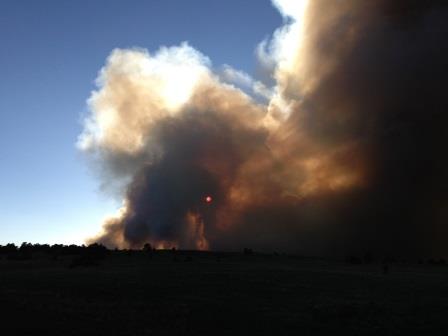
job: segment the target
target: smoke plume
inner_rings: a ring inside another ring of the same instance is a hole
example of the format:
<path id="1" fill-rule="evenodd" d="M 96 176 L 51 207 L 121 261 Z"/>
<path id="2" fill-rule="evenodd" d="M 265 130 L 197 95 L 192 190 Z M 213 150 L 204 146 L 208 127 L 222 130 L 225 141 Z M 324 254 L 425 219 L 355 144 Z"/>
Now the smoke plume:
<path id="1" fill-rule="evenodd" d="M 448 56 L 448 6 L 441 1 L 285 0 L 274 0 L 274 4 L 284 18 L 284 25 L 276 30 L 270 39 L 261 42 L 256 52 L 260 66 L 270 79 L 257 80 L 227 65 L 215 71 L 210 60 L 187 43 L 172 47 L 163 47 L 153 54 L 141 49 L 113 50 L 97 80 L 98 88 L 89 99 L 90 114 L 78 142 L 79 147 L 91 157 L 101 174 L 103 185 L 115 190 L 124 198 L 120 212 L 105 222 L 103 232 L 90 240 L 112 247 L 137 248 L 148 242 L 157 247 L 177 247 L 187 249 L 238 249 L 247 246 L 266 251 L 279 250 L 316 254 L 343 253 L 362 249 L 401 255 L 426 254 L 447 254 L 448 215 L 447 118 L 447 105 L 445 97 Z"/>

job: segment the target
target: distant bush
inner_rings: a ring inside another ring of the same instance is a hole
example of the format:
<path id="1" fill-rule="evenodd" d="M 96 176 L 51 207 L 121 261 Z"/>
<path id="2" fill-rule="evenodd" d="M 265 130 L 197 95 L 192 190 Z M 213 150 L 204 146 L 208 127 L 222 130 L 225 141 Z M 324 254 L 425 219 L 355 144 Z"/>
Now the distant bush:
<path id="1" fill-rule="evenodd" d="M 362 259 L 358 257 L 351 255 L 350 255 L 346 257 L 346 262 L 350 264 L 354 264 L 359 265 L 357 264 L 362 264 Z"/>
<path id="2" fill-rule="evenodd" d="M 432 258 L 431 258 L 426 262 L 430 265 L 436 265 L 441 266 L 446 265 L 446 260 L 442 258 L 438 259 L 439 260 Z"/>
<path id="3" fill-rule="evenodd" d="M 109 250 L 103 245 L 96 243 L 95 243 L 88 246 L 87 247 L 84 254 L 92 258 L 101 259 L 102 259 L 108 255 L 109 254 Z"/>
<path id="4" fill-rule="evenodd" d="M 253 250 L 249 248 L 244 248 L 243 250 L 243 254 L 246 255 L 251 255 L 253 254 Z"/>
<path id="5" fill-rule="evenodd" d="M 126 249 L 125 251 L 124 249 L 126 256 L 130 257 L 135 255 L 136 251 L 132 249 Z"/>
<path id="6" fill-rule="evenodd" d="M 86 267 L 99 266 L 101 260 L 102 260 L 108 255 L 110 251 L 104 246 L 98 243 L 94 243 L 82 249 L 80 255 L 74 258 L 69 266 L 70 268 L 81 267 Z"/>
<path id="7" fill-rule="evenodd" d="M 374 258 L 372 253 L 369 251 L 364 254 L 363 260 L 365 264 L 372 264 L 374 262 Z"/>
<path id="8" fill-rule="evenodd" d="M 143 251 L 148 252 L 152 252 L 153 250 L 152 245 L 149 243 L 145 243 L 142 249 Z"/>

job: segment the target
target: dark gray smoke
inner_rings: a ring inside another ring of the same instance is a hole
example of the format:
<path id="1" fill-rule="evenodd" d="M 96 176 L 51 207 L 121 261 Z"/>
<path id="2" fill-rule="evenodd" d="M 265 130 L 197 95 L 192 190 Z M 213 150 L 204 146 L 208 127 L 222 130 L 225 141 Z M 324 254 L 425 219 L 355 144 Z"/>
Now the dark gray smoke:
<path id="1" fill-rule="evenodd" d="M 355 166 L 360 157 L 368 167 L 364 168 L 368 183 L 358 191 L 352 190 L 347 195 L 336 193 L 334 203 L 345 203 L 335 225 L 346 231 L 347 237 L 340 242 L 350 248 L 368 248 L 389 253 L 404 253 L 446 254 L 446 247 L 448 216 L 447 161 L 444 148 L 448 143 L 446 128 L 448 119 L 445 92 L 448 70 L 448 9 L 446 2 L 400 1 L 345 1 L 339 2 L 313 1 L 309 12 L 310 40 L 307 52 L 312 56 L 311 66 L 318 73 L 320 67 L 327 68 L 319 77 L 319 83 L 301 100 L 302 108 L 294 111 L 287 123 L 293 128 L 297 126 L 313 143 L 329 150 L 351 142 L 355 151 L 344 159 Z M 295 99 L 300 93 L 292 74 L 285 87 L 285 96 Z M 321 25 L 313 26 L 326 12 L 332 19 Z"/>
<path id="2" fill-rule="evenodd" d="M 260 58 L 270 65 L 276 84 L 268 106 L 257 104 L 237 88 L 223 83 L 211 72 L 208 59 L 187 45 L 162 50 L 153 57 L 141 51 L 114 51 L 103 71 L 99 90 L 91 97 L 92 117 L 81 139 L 83 148 L 91 152 L 111 178 L 127 181 L 124 206 L 120 214 L 106 222 L 104 233 L 93 239 L 111 246 L 138 247 L 149 241 L 157 246 L 208 249 L 238 249 L 247 246 L 263 250 L 285 250 L 304 253 L 323 254 L 370 250 L 380 254 L 409 255 L 448 255 L 448 168 L 446 155 L 448 111 L 445 95 L 448 70 L 448 5 L 443 1 L 420 1 L 302 0 L 302 5 L 290 8 L 281 1 L 275 1 L 285 17 L 285 24 L 272 39 L 260 47 Z M 302 8 L 305 13 L 291 13 Z M 209 195 L 214 201 L 204 202 Z"/>

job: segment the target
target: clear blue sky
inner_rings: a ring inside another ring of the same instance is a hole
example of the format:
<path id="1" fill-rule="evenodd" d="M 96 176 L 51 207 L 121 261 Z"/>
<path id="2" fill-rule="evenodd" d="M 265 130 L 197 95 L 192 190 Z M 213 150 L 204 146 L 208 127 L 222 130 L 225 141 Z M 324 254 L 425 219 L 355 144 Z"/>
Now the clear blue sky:
<path id="1" fill-rule="evenodd" d="M 80 120 L 86 112 L 86 100 L 94 87 L 94 80 L 110 51 L 115 48 L 142 47 L 154 51 L 161 45 L 173 45 L 186 41 L 209 57 L 215 66 L 227 64 L 250 73 L 255 70 L 254 51 L 257 44 L 281 24 L 281 17 L 271 5 L 269 0 L 174 0 L 0 0 L 0 244 L 11 242 L 18 244 L 24 241 L 36 243 L 81 243 L 83 237 L 96 231 L 103 217 L 116 209 L 117 205 L 98 191 L 98 183 L 74 145 L 82 127 Z"/>

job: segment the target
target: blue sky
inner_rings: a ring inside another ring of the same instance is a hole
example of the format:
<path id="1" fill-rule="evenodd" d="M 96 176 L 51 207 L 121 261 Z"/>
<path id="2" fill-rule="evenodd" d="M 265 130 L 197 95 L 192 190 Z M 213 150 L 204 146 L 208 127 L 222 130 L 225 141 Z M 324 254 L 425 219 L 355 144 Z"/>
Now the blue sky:
<path id="1" fill-rule="evenodd" d="M 252 74 L 256 71 L 254 52 L 255 46 L 281 24 L 282 19 L 268 0 L 145 0 L 39 0 L 1 0 L 0 5 L 0 244 L 11 242 L 19 244 L 24 241 L 36 243 L 81 243 L 83 238 L 97 231 L 104 216 L 111 213 L 118 205 L 98 191 L 98 182 L 74 144 L 82 128 L 81 119 L 86 113 L 86 100 L 95 87 L 94 80 L 111 50 L 117 48 L 142 47 L 154 52 L 161 45 L 171 46 L 186 41 L 210 58 L 215 66 L 227 64 Z"/>

